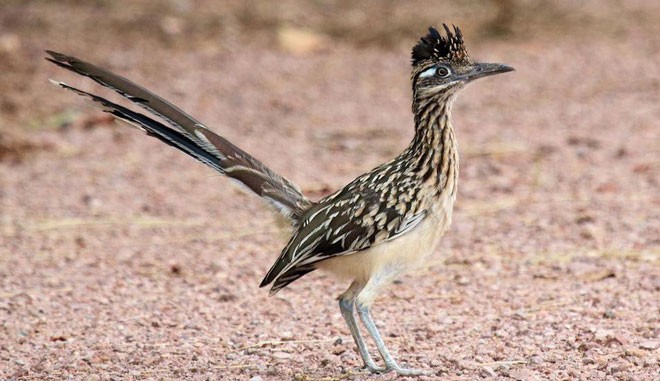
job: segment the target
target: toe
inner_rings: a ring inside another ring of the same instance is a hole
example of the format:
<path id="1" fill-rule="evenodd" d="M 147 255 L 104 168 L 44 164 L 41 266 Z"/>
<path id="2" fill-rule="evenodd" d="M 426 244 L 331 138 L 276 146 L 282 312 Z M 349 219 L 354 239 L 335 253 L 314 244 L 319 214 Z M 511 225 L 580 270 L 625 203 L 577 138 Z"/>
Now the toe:
<path id="1" fill-rule="evenodd" d="M 398 375 L 405 376 L 413 376 L 424 375 L 428 375 L 432 374 L 432 371 L 419 369 L 403 368 L 398 367 L 391 370 L 395 371 Z"/>
<path id="2" fill-rule="evenodd" d="M 379 367 L 374 364 L 366 364 L 362 369 L 367 371 L 371 373 L 377 374 L 381 374 L 389 371 L 389 369 L 383 367 Z"/>

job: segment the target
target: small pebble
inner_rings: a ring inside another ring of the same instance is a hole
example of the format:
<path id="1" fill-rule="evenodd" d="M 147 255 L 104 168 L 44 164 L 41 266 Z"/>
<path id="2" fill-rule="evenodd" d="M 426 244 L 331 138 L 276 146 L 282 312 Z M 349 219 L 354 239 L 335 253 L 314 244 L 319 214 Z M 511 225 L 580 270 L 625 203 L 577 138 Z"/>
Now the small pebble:
<path id="1" fill-rule="evenodd" d="M 608 339 L 612 338 L 614 335 L 613 331 L 604 329 L 597 329 L 594 334 L 594 339 L 598 342 L 604 342 L 608 341 Z"/>
<path id="2" fill-rule="evenodd" d="M 639 347 L 646 350 L 655 350 L 659 348 L 660 348 L 660 341 L 649 340 L 649 341 L 640 342 Z"/>
<path id="3" fill-rule="evenodd" d="M 443 362 L 437 359 L 431 359 L 430 363 L 429 365 L 433 368 L 438 368 L 442 366 L 443 364 Z"/>
<path id="4" fill-rule="evenodd" d="M 462 276 L 460 276 L 456 281 L 458 285 L 465 286 L 470 284 L 470 279 L 466 277 Z"/>
<path id="5" fill-rule="evenodd" d="M 490 377 L 494 378 L 498 376 L 497 375 L 493 369 L 491 367 L 487 366 L 483 366 L 480 371 L 480 376 L 485 378 L 486 377 Z"/>
<path id="6" fill-rule="evenodd" d="M 543 359 L 542 357 L 537 355 L 538 356 L 533 356 L 530 358 L 530 362 L 537 365 L 543 363 Z"/>
<path id="7" fill-rule="evenodd" d="M 595 360 L 593 358 L 589 357 L 585 357 L 584 359 L 583 357 L 582 364 L 584 365 L 595 364 Z"/>
<path id="8" fill-rule="evenodd" d="M 528 370 L 526 369 L 514 369 L 513 371 L 512 369 L 509 376 L 513 379 L 517 381 L 537 381 L 538 379 L 537 377 Z"/>
<path id="9" fill-rule="evenodd" d="M 603 313 L 603 317 L 606 318 L 611 319 L 615 318 L 615 314 L 612 310 L 608 310 Z"/>
<path id="10" fill-rule="evenodd" d="M 292 356 L 292 354 L 286 352 L 278 351 L 280 352 L 275 352 L 271 354 L 271 357 L 282 360 L 286 359 L 290 359 Z"/>

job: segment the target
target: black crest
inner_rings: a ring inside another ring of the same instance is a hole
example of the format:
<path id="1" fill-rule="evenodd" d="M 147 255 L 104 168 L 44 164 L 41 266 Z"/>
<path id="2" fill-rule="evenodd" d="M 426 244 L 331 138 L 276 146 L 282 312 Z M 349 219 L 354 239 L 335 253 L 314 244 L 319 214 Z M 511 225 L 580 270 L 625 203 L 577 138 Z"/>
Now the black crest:
<path id="1" fill-rule="evenodd" d="M 446 24 L 442 24 L 446 32 L 446 37 L 442 36 L 435 27 L 430 27 L 427 35 L 421 38 L 418 44 L 412 49 L 412 63 L 415 65 L 422 61 L 431 59 L 435 61 L 444 60 L 450 61 L 461 60 L 468 58 L 467 52 L 464 45 L 462 33 L 458 27 L 453 26 L 453 33 Z"/>

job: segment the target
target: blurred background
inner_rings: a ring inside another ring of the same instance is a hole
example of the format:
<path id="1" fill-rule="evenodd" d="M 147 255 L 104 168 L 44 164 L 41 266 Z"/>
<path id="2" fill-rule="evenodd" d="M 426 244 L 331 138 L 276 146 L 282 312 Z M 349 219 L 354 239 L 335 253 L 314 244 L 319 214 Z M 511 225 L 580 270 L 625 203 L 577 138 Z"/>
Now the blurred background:
<path id="1" fill-rule="evenodd" d="M 291 304 L 269 300 L 255 287 L 284 242 L 265 206 L 188 157 L 117 123 L 87 102 L 48 83 L 50 77 L 121 102 L 114 94 L 44 61 L 45 49 L 67 53 L 124 75 L 173 102 L 302 187 L 313 198 L 320 198 L 401 151 L 412 137 L 409 72 L 410 50 L 430 25 L 455 24 L 461 27 L 467 47 L 474 60 L 507 63 L 517 71 L 473 83 L 459 97 L 453 112 L 461 154 L 461 179 L 453 226 L 438 250 L 441 254 L 418 273 L 405 277 L 389 296 L 412 314 L 400 314 L 394 306 L 383 306 L 383 319 L 397 319 L 400 327 L 428 327 L 416 342 L 401 329 L 391 334 L 400 354 L 419 353 L 412 361 L 428 365 L 429 354 L 445 347 L 440 362 L 448 373 L 468 377 L 506 375 L 494 362 L 515 358 L 528 364 L 529 379 L 604 379 L 609 373 L 645 380 L 658 356 L 657 305 L 659 285 L 660 226 L 660 3 L 656 1 L 539 1 L 533 0 L 405 1 L 218 1 L 0 0 L 0 292 L 0 364 L 0 376 L 106 374 L 124 376 L 127 360 L 137 376 L 175 378 L 220 371 L 242 377 L 253 373 L 332 375 L 345 362 L 357 364 L 351 345 L 332 344 L 337 336 L 347 336 L 331 298 L 344 288 L 321 274 L 309 275 L 284 294 Z M 273 338 L 318 338 L 318 342 L 246 351 L 238 349 Z M 419 307 L 410 300 L 426 305 L 425 324 L 419 324 Z M 512 337 L 519 323 L 534 334 Z M 564 369 L 541 354 L 563 359 Z M 329 350 L 337 355 L 313 357 Z"/>

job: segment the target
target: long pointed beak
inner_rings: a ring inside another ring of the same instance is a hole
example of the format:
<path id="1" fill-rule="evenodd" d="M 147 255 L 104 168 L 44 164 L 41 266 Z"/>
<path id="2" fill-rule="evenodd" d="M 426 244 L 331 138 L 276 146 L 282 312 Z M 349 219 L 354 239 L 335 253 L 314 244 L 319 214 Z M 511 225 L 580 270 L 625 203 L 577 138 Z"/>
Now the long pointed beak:
<path id="1" fill-rule="evenodd" d="M 509 72 L 516 70 L 512 67 L 504 64 L 494 63 L 477 63 L 474 69 L 471 71 L 462 75 L 461 78 L 463 81 L 468 82 L 472 81 L 476 79 L 498 74 Z"/>

